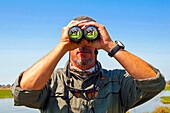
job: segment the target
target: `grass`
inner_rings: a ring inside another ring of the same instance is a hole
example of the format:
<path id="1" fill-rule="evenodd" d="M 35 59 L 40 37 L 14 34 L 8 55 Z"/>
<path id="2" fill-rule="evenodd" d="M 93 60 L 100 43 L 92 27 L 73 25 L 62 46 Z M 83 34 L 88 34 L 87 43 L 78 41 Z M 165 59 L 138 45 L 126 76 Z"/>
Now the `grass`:
<path id="1" fill-rule="evenodd" d="M 13 98 L 12 93 L 12 91 L 8 88 L 1 88 L 0 91 L 0 99 L 7 98 Z"/>
<path id="2" fill-rule="evenodd" d="M 170 90 L 170 85 L 166 85 L 165 89 L 163 90 L 165 91 Z"/>
<path id="3" fill-rule="evenodd" d="M 161 96 L 163 97 L 159 97 L 161 98 L 161 102 L 164 104 L 170 104 L 170 96 Z"/>

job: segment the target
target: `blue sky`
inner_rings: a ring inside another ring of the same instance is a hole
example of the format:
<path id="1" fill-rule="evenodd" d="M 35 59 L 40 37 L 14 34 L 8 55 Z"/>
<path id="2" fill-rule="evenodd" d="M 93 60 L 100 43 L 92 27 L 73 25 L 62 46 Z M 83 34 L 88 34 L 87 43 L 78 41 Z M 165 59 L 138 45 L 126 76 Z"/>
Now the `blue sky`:
<path id="1" fill-rule="evenodd" d="M 83 15 L 89 16 L 95 19 L 99 23 L 105 25 L 113 41 L 117 39 L 123 42 L 126 46 L 126 50 L 138 56 L 161 70 L 167 80 L 170 80 L 170 34 L 170 0 L 106 0 L 108 1 L 100 0 L 96 1 L 88 0 L 77 0 L 73 1 L 69 0 L 6 0 L 0 0 L 0 84 L 12 84 L 20 73 L 28 68 L 37 61 L 53 49 L 59 42 L 62 28 L 68 24 L 71 20 L 78 16 Z M 99 53 L 98 60 L 101 61 L 103 67 L 109 69 L 122 68 L 117 62 L 117 61 L 108 57 L 107 53 L 100 49 Z M 67 53 L 61 60 L 57 66 L 57 67 L 63 67 L 68 57 Z"/>

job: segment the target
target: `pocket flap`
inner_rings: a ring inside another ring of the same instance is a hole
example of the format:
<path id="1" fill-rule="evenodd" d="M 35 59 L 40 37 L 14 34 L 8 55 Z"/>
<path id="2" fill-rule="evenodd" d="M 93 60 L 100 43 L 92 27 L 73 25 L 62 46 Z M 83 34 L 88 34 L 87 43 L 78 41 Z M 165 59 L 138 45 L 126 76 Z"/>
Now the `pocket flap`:
<path id="1" fill-rule="evenodd" d="M 118 93 L 120 89 L 120 86 L 118 81 L 108 81 L 107 83 L 103 85 L 103 87 L 99 89 L 98 94 L 96 98 L 103 98 L 107 96 L 111 93 Z"/>

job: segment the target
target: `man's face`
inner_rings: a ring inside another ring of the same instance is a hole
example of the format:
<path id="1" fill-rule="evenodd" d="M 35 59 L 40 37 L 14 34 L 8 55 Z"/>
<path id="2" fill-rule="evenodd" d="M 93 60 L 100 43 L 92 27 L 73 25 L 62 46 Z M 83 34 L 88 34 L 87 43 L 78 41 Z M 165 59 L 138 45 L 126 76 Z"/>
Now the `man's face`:
<path id="1" fill-rule="evenodd" d="M 93 65 L 94 67 L 95 61 L 95 53 L 94 55 L 95 48 L 86 46 L 82 47 L 80 47 L 75 49 L 71 51 L 70 52 L 70 60 L 73 65 L 79 68 L 84 67 L 88 69 L 88 66 L 90 69 Z"/>

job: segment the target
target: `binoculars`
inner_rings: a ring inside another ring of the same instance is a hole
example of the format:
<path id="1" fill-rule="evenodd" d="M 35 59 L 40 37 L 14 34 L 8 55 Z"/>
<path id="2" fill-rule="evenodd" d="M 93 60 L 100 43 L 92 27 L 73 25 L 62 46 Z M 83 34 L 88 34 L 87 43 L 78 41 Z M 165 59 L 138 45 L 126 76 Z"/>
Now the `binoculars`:
<path id="1" fill-rule="evenodd" d="M 99 32 L 97 28 L 98 27 L 92 26 L 87 26 L 83 31 L 80 27 L 76 26 L 74 26 L 70 28 L 69 31 L 69 37 L 71 41 L 78 43 L 79 42 L 84 38 L 88 41 L 93 41 L 97 39 L 99 39 Z"/>

